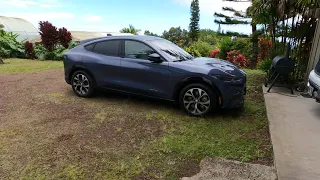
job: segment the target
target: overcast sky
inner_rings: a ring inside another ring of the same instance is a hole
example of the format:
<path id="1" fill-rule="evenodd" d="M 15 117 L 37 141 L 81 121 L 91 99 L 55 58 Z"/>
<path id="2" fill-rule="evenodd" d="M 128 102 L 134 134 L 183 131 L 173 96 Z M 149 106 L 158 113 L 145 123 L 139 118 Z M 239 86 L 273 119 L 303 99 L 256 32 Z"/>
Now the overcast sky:
<path id="1" fill-rule="evenodd" d="M 117 32 L 122 28 L 132 24 L 138 29 L 147 30 L 160 34 L 171 27 L 176 27 L 180 26 L 187 29 L 189 24 L 190 14 L 190 4 L 191 0 L 0 0 L 0 16 L 19 17 L 27 20 L 38 27 L 38 22 L 47 20 L 59 27 L 65 27 L 69 30 L 98 31 L 103 32 Z M 221 7 L 226 6 L 232 7 L 238 10 L 245 10 L 251 3 L 246 3 L 224 2 L 221 0 L 200 0 L 200 28 L 207 28 L 217 30 L 218 26 L 214 22 L 214 12 L 223 12 Z M 222 29 L 247 33 L 251 31 L 250 26 L 223 26 Z"/>

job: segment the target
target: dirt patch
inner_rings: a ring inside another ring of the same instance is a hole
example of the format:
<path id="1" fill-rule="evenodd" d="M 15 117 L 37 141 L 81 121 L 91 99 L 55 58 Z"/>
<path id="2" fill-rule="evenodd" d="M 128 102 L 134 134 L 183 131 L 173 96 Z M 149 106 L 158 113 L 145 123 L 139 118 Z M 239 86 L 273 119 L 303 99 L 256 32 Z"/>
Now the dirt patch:
<path id="1" fill-rule="evenodd" d="M 23 176 L 31 178 L 36 178 L 38 174 L 42 174 L 46 177 L 55 177 L 61 170 L 69 167 L 69 165 L 79 165 L 84 166 L 81 172 L 85 173 L 87 178 L 92 178 L 97 174 L 97 170 L 102 171 L 108 171 L 108 169 L 113 167 L 112 163 L 117 163 L 120 159 L 124 159 L 139 150 L 140 144 L 144 141 L 148 141 L 157 138 L 163 134 L 161 126 L 161 122 L 154 119 L 147 119 L 143 113 L 144 109 L 138 104 L 131 105 L 125 102 L 125 98 L 115 99 L 112 98 L 108 99 L 99 97 L 91 99 L 85 99 L 76 97 L 72 92 L 71 88 L 64 81 L 63 74 L 63 70 L 50 70 L 46 71 L 15 74 L 0 75 L 0 78 L 3 82 L 0 91 L 0 147 L 1 156 L 0 165 L 0 173 L 3 178 L 15 177 L 16 178 Z M 18 176 L 17 171 L 22 171 Z M 118 110 L 114 107 L 120 107 Z M 71 168 L 72 173 L 75 170 Z"/>

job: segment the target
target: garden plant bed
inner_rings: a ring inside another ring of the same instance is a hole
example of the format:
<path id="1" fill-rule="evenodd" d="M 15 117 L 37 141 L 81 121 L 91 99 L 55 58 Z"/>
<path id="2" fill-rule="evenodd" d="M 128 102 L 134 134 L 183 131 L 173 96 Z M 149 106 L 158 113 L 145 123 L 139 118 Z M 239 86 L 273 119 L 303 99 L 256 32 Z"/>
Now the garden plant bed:
<path id="1" fill-rule="evenodd" d="M 170 103 L 134 97 L 108 92 L 101 92 L 95 98 L 86 99 L 77 97 L 72 91 L 71 87 L 64 82 L 63 63 L 54 61 L 41 61 L 9 59 L 0 68 L 1 87 L 0 92 L 0 179 L 93 179 L 174 179 L 191 176 L 199 172 L 199 162 L 206 157 L 218 157 L 272 166 L 273 162 L 266 112 L 261 85 L 263 81 L 264 73 L 256 70 L 247 70 L 248 76 L 248 93 L 244 108 L 240 110 L 220 110 L 205 118 L 190 117 L 182 112 L 179 108 Z"/>

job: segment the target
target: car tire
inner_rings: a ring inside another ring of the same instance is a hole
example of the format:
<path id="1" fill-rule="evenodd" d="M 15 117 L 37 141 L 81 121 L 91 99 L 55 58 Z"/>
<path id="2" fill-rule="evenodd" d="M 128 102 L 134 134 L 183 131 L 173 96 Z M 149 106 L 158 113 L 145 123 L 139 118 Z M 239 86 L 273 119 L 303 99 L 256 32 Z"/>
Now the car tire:
<path id="1" fill-rule="evenodd" d="M 81 70 L 77 70 L 79 71 L 74 72 L 71 79 L 71 85 L 74 92 L 80 97 L 92 97 L 94 94 L 96 86 L 93 77 L 92 77 L 86 72 Z"/>
<path id="2" fill-rule="evenodd" d="M 181 108 L 187 113 L 192 116 L 204 116 L 208 114 L 216 105 L 217 101 L 217 97 L 212 88 L 204 84 L 198 83 L 194 83 L 188 85 L 181 90 L 179 97 L 179 103 Z"/>

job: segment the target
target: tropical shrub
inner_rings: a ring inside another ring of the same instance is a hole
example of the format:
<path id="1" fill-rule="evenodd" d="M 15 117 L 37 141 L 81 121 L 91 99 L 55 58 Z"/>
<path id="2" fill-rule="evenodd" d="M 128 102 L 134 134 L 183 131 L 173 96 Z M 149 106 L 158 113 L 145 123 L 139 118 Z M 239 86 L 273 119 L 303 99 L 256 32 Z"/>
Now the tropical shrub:
<path id="1" fill-rule="evenodd" d="M 226 59 L 227 57 L 227 53 L 233 50 L 237 50 L 246 57 L 250 57 L 252 53 L 252 43 L 251 43 L 249 38 L 237 38 L 231 39 L 230 37 L 226 37 L 222 39 L 218 45 L 218 46 L 220 50 L 219 58 L 222 59 Z"/>
<path id="2" fill-rule="evenodd" d="M 48 50 L 40 43 L 38 44 L 36 44 L 34 48 L 35 53 L 35 57 L 40 60 L 46 60 L 46 56 L 48 52 Z"/>
<path id="3" fill-rule="evenodd" d="M 197 50 L 200 53 L 201 57 L 209 57 L 210 53 L 213 48 L 214 47 L 209 44 L 210 43 L 199 41 L 197 41 L 193 43 L 192 42 L 191 46 L 188 46 L 192 49 L 193 49 Z"/>
<path id="4" fill-rule="evenodd" d="M 40 21 L 39 24 L 39 29 L 42 42 L 43 46 L 50 52 L 52 52 L 57 44 L 58 44 L 59 40 L 59 32 L 57 31 L 57 27 L 53 26 L 50 22 L 46 21 Z"/>
<path id="5" fill-rule="evenodd" d="M 192 46 L 190 47 L 186 47 L 185 50 L 190 54 L 195 57 L 201 57 L 201 55 L 199 51 L 193 47 Z"/>
<path id="6" fill-rule="evenodd" d="M 244 55 L 240 54 L 238 50 L 233 50 L 227 53 L 227 60 L 232 63 L 240 67 L 248 67 L 249 64 L 247 60 Z"/>
<path id="7" fill-rule="evenodd" d="M 220 49 L 215 49 L 211 51 L 210 57 L 213 58 L 217 58 L 220 52 Z"/>
<path id="8" fill-rule="evenodd" d="M 28 58 L 33 59 L 35 57 L 35 53 L 33 43 L 32 43 L 28 41 L 26 41 L 24 45 L 25 49 L 25 56 Z"/>
<path id="9" fill-rule="evenodd" d="M 270 52 L 272 45 L 272 44 L 271 40 L 267 40 L 263 38 L 260 38 L 258 42 L 259 48 L 258 62 L 265 60 L 265 59 L 270 57 Z"/>
<path id="10" fill-rule="evenodd" d="M 39 24 L 39 28 L 40 34 L 43 46 L 50 52 L 53 52 L 55 49 L 59 44 L 63 46 L 64 48 L 68 48 L 69 44 L 72 39 L 71 33 L 65 28 L 64 27 L 57 30 L 57 27 L 53 26 L 50 22 L 46 21 L 40 21 Z"/>
<path id="11" fill-rule="evenodd" d="M 65 48 L 68 48 L 69 47 L 69 43 L 72 39 L 71 33 L 65 28 L 63 27 L 64 28 L 60 28 L 58 33 L 59 35 L 59 41 L 61 45 Z"/>
<path id="12" fill-rule="evenodd" d="M 0 57 L 6 58 L 7 57 L 24 57 L 24 49 L 23 44 L 16 39 L 18 35 L 11 33 L 13 32 L 8 32 L 8 33 L 0 29 Z"/>
<path id="13" fill-rule="evenodd" d="M 266 72 L 270 69 L 272 62 L 272 60 L 270 59 L 267 59 L 263 60 L 259 62 L 258 63 L 257 65 L 258 69 L 259 69 Z"/>
<path id="14" fill-rule="evenodd" d="M 190 42 L 189 34 L 187 30 L 183 29 L 180 28 L 182 27 L 171 27 L 168 32 L 165 30 L 162 35 L 161 37 L 170 41 L 176 44 L 181 47 L 189 46 Z"/>
<path id="15" fill-rule="evenodd" d="M 218 41 L 218 33 L 212 30 L 208 29 L 201 29 L 199 32 L 199 41 L 201 41 L 209 43 L 211 45 L 215 45 Z"/>

